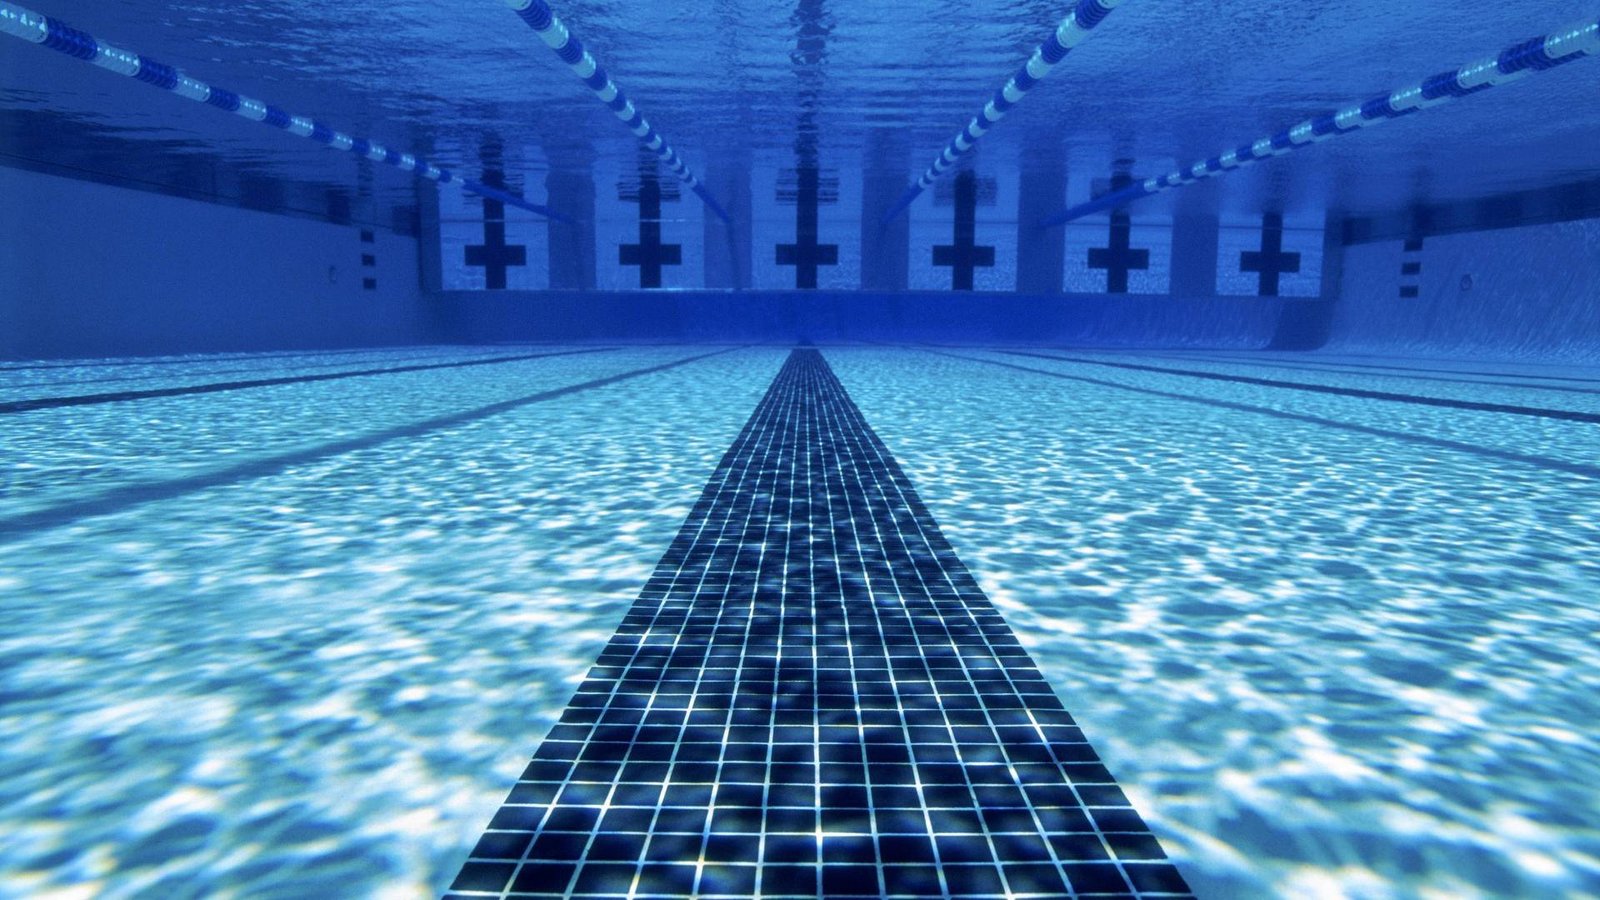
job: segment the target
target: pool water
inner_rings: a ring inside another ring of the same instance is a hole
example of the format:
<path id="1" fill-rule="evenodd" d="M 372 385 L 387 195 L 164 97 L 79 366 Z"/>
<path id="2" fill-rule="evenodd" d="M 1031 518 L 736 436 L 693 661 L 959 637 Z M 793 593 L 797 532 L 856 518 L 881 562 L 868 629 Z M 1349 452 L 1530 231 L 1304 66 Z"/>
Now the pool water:
<path id="1" fill-rule="evenodd" d="M 427 366 L 438 368 L 37 409 L 5 415 L 0 484 L 0 731 L 0 894 L 23 896 L 433 897 L 441 893 L 611 635 L 790 350 L 787 346 L 541 345 L 147 359 L 6 367 L 0 402 Z M 1200 897 L 1579 897 L 1600 894 L 1600 765 L 1591 736 L 1600 714 L 1599 491 L 1600 430 L 1553 414 L 1595 412 L 1600 369 L 1308 355 L 836 346 L 822 354 Z M 1498 404 L 1521 412 L 1461 408 L 1351 393 Z"/>

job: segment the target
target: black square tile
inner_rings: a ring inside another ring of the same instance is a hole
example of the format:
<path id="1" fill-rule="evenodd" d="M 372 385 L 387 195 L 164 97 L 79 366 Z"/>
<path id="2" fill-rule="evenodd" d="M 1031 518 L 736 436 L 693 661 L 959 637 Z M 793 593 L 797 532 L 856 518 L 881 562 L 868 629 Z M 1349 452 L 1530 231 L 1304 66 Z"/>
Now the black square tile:
<path id="1" fill-rule="evenodd" d="M 591 861 L 636 861 L 641 857 L 647 838 L 641 834 L 607 834 L 596 835 L 589 847 L 586 858 Z"/>
<path id="2" fill-rule="evenodd" d="M 576 861 L 581 858 L 588 845 L 590 835 L 581 833 L 544 833 L 536 838 L 527 854 L 529 859 L 543 861 Z"/>
<path id="3" fill-rule="evenodd" d="M 691 862 L 697 858 L 704 842 L 704 836 L 696 834 L 666 834 L 656 833 L 651 836 L 646 846 L 645 859 L 656 863 L 679 862 Z"/>
<path id="4" fill-rule="evenodd" d="M 764 862 L 781 863 L 802 863 L 811 864 L 816 862 L 818 858 L 817 839 L 812 835 L 777 835 L 769 834 L 766 839 Z"/>
<path id="5" fill-rule="evenodd" d="M 1128 892 L 1130 887 L 1119 871 L 1116 865 L 1108 863 L 1069 863 L 1062 866 L 1073 889 L 1081 894 Z"/>
<path id="6" fill-rule="evenodd" d="M 1024 893 L 1058 895 L 1067 894 L 1067 887 L 1060 872 L 1053 864 L 1023 864 L 1021 865 L 1007 865 L 1003 867 L 1010 890 L 1014 893 Z"/>
<path id="7" fill-rule="evenodd" d="M 593 830 L 598 820 L 600 811 L 598 808 L 584 807 L 558 807 L 550 811 L 543 828 L 547 831 L 587 832 Z"/>
<path id="8" fill-rule="evenodd" d="M 1079 787 L 1078 791 L 1085 805 L 1097 807 L 1127 807 L 1131 805 L 1119 786 L 1109 785 L 1084 785 Z"/>
<path id="9" fill-rule="evenodd" d="M 638 889 L 639 894 L 664 894 L 687 895 L 693 891 L 697 870 L 694 864 L 655 864 L 645 864 L 639 874 Z"/>
<path id="10" fill-rule="evenodd" d="M 511 879 L 516 869 L 515 864 L 494 862 L 468 862 L 463 867 L 451 886 L 451 890 L 464 890 L 501 891 Z"/>
<path id="11" fill-rule="evenodd" d="M 1051 845 L 1044 837 L 1037 834 L 993 834 L 990 839 L 995 848 L 998 859 L 1003 862 L 1039 862 L 1052 860 Z"/>
<path id="12" fill-rule="evenodd" d="M 909 863 L 913 864 L 930 863 L 935 861 L 933 841 L 927 836 L 899 835 L 883 835 L 877 840 L 883 863 Z"/>
<path id="13" fill-rule="evenodd" d="M 723 835 L 713 834 L 706 839 L 705 856 L 708 862 L 729 863 L 757 863 L 760 850 L 760 837 L 754 834 L 748 835 Z"/>
<path id="14" fill-rule="evenodd" d="M 472 858 L 495 860 L 515 860 L 520 859 L 531 843 L 534 836 L 529 833 L 507 832 L 491 832 L 485 834 L 479 841 L 470 854 Z"/>
<path id="15" fill-rule="evenodd" d="M 955 896 L 1001 895 L 1005 893 L 999 869 L 992 865 L 944 865 L 941 870 L 951 894 Z"/>
<path id="16" fill-rule="evenodd" d="M 945 864 L 955 863 L 992 862 L 995 858 L 986 838 L 980 834 L 956 836 L 939 836 L 936 840 L 937 848 L 940 861 Z"/>
<path id="17" fill-rule="evenodd" d="M 939 834 L 955 834 L 982 833 L 982 818 L 976 810 L 970 809 L 933 809 L 928 811 L 928 816 L 933 825 L 934 831 Z"/>
<path id="18" fill-rule="evenodd" d="M 760 891 L 765 895 L 777 893 L 798 895 L 817 894 L 818 866 L 786 865 L 762 865 L 760 877 Z"/>
<path id="19" fill-rule="evenodd" d="M 1039 828 L 1031 811 L 1025 808 L 984 808 L 981 814 L 984 823 L 990 833 L 1037 833 Z"/>
<path id="20" fill-rule="evenodd" d="M 1128 808 L 1090 808 L 1089 813 L 1101 830 L 1107 832 L 1148 832 L 1148 827 L 1136 811 Z"/>
<path id="21" fill-rule="evenodd" d="M 547 811 L 547 806 L 504 806 L 492 817 L 489 828 L 499 830 L 517 830 L 531 832 L 538 828 Z"/>
<path id="22" fill-rule="evenodd" d="M 1160 893 L 1187 893 L 1190 889 L 1176 867 L 1169 864 L 1153 863 L 1129 863 L 1124 866 L 1128 877 L 1136 889 L 1143 892 Z"/>
<path id="23" fill-rule="evenodd" d="M 825 808 L 820 811 L 823 830 L 830 833 L 870 833 L 872 829 L 872 816 L 868 809 L 839 809 Z"/>
<path id="24" fill-rule="evenodd" d="M 513 890 L 520 893 L 558 893 L 565 892 L 578 867 L 574 864 L 532 863 L 525 864 L 518 870 L 512 885 Z"/>
<path id="25" fill-rule="evenodd" d="M 725 780 L 718 789 L 715 800 L 717 807 L 761 807 L 764 802 L 765 788 L 758 784 L 730 784 Z"/>
<path id="26" fill-rule="evenodd" d="M 645 832 L 650 830 L 656 811 L 652 809 L 631 807 L 616 807 L 606 812 L 600 822 L 600 830 L 604 832 Z"/>
<path id="27" fill-rule="evenodd" d="M 926 866 L 895 866 L 884 866 L 883 873 L 886 891 L 891 895 L 919 897 L 938 896 L 942 893 L 939 869 L 930 865 Z"/>
<path id="28" fill-rule="evenodd" d="M 556 796 L 561 787 L 559 784 L 544 782 L 520 782 L 514 786 L 507 799 L 507 803 L 518 804 L 543 804 L 551 802 Z"/>
<path id="29" fill-rule="evenodd" d="M 879 891 L 877 867 L 870 865 L 828 864 L 822 868 L 823 891 L 825 895 L 877 895 Z"/>
<path id="30" fill-rule="evenodd" d="M 703 833 L 706 828 L 709 810 L 703 809 L 664 807 L 657 811 L 656 820 L 653 830 L 657 833 Z"/>
<path id="31" fill-rule="evenodd" d="M 636 873 L 635 865 L 628 864 L 601 863 L 587 863 L 579 871 L 574 890 L 580 893 L 596 893 L 627 894 L 632 887 Z"/>
<path id="32" fill-rule="evenodd" d="M 766 828 L 768 832 L 814 833 L 817 828 L 817 813 L 815 809 L 784 808 L 768 808 L 766 812 Z"/>
<path id="33" fill-rule="evenodd" d="M 712 897 L 716 896 L 746 898 L 754 895 L 756 886 L 757 870 L 756 866 L 736 866 L 707 864 L 702 873 L 698 893 L 702 897 Z"/>
<path id="34" fill-rule="evenodd" d="M 710 827 L 713 833 L 722 834 L 759 833 L 763 830 L 763 811 L 758 808 L 719 808 L 712 811 Z"/>
<path id="35" fill-rule="evenodd" d="M 876 863 L 877 857 L 873 839 L 869 835 L 849 836 L 825 835 L 822 842 L 822 861 L 829 866 L 838 864 L 857 863 Z"/>
<path id="36" fill-rule="evenodd" d="M 1117 857 L 1124 860 L 1164 860 L 1166 856 L 1155 836 L 1145 833 L 1112 833 L 1106 835 L 1105 839 Z"/>

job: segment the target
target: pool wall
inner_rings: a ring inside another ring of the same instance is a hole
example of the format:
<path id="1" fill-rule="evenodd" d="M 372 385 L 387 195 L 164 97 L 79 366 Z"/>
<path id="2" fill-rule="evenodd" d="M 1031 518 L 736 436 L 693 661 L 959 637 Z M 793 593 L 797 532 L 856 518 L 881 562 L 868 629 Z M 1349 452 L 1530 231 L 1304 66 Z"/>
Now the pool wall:
<path id="1" fill-rule="evenodd" d="M 1600 362 L 1600 304 L 1595 303 L 1596 284 L 1600 284 L 1600 219 L 1588 219 L 1366 243 L 1345 248 L 1342 300 L 1335 310 L 1327 348 L 1341 352 L 1507 358 L 1538 358 L 1579 363 Z"/>
<path id="2" fill-rule="evenodd" d="M 0 357 L 29 358 L 353 347 L 425 342 L 433 338 L 432 303 L 419 288 L 417 239 L 383 230 L 316 221 L 38 173 L 0 166 L 0 196 L 9 208 L 27 211 L 25 215 L 0 215 Z"/>
<path id="3" fill-rule="evenodd" d="M 878 291 L 438 291 L 425 288 L 438 250 L 427 238 L 352 221 L 323 221 L 0 166 L 0 194 L 30 214 L 0 218 L 0 356 L 30 358 L 379 346 L 425 342 L 580 341 L 896 341 L 958 343 L 1043 343 L 1084 346 L 1313 350 L 1584 362 L 1600 361 L 1600 315 L 1590 296 L 1600 279 L 1600 218 L 1578 218 L 1587 208 L 1536 224 L 1444 208 L 1428 218 L 1457 224 L 1447 232 L 1414 237 L 1367 220 L 1328 223 L 1321 300 L 1221 297 L 1209 293 L 1218 263 L 1216 216 L 1181 216 L 1176 220 L 1171 295 L 1051 293 L 1052 278 L 1029 277 L 1017 293 L 894 291 L 905 275 L 864 270 Z M 551 234 L 551 260 L 593 268 L 595 236 L 567 227 Z"/>
<path id="4" fill-rule="evenodd" d="M 1285 301 L 1250 298 L 1176 298 L 1165 296 L 1028 295 L 1011 293 L 820 292 L 516 293 L 441 293 L 448 340 L 467 343 L 504 340 L 815 340 L 1065 343 L 1117 346 L 1160 346 L 1260 348 L 1272 340 Z"/>

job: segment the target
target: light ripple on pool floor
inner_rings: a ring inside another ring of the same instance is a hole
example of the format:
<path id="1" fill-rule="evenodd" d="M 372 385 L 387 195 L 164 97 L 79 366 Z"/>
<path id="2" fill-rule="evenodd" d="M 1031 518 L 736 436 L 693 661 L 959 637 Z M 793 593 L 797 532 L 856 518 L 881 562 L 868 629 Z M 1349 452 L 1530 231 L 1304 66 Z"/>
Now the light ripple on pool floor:
<path id="1" fill-rule="evenodd" d="M 1593 722 L 1600 721 L 1600 564 L 1592 555 L 1600 523 L 1600 490 L 1569 474 L 1030 374 L 930 355 L 833 350 L 830 360 L 866 416 L 901 461 L 941 524 L 1203 897 L 1574 897 L 1600 894 L 1600 760 L 1592 749 Z M 1161 389 L 1243 402 L 1244 387 L 1194 384 L 1168 376 Z M 1328 397 L 1318 414 L 1383 420 L 1370 402 Z M 1600 450 L 1600 430 L 1569 423 L 1562 450 Z M 1163 375 L 1109 376 L 1153 387 Z M 1476 423 L 1448 422 L 1459 436 Z"/>
<path id="2" fill-rule="evenodd" d="M 113 897 L 433 896 L 441 891 L 629 605 L 783 358 L 777 351 L 748 351 L 539 404 L 465 426 L 300 466 L 282 474 L 42 532 L 7 547 L 0 569 L 7 596 L 0 634 L 0 817 L 10 838 L 0 845 L 0 892 L 58 890 Z M 440 411 L 433 380 L 395 394 L 375 387 L 371 429 Z M 619 372 L 705 351 L 668 349 L 621 353 L 604 367 Z M 528 385 L 467 386 L 450 379 L 459 407 Z M 207 438 L 198 439 L 171 452 L 204 455 Z M 218 427 L 223 444 L 249 438 Z M 209 414 L 229 404 L 211 397 Z"/>
<path id="3" fill-rule="evenodd" d="M 417 372 L 317 383 L 278 385 L 218 394 L 152 398 L 133 402 L 41 410 L 5 416 L 7 442 L 0 449 L 0 515 L 42 508 L 133 483 L 190 476 L 227 466 L 352 438 L 694 355 L 696 350 L 649 350 L 623 354 L 600 353 L 548 358 L 484 368 Z"/>
<path id="4" fill-rule="evenodd" d="M 828 350 L 831 361 L 977 574 L 1204 896 L 1337 897 L 1583 896 L 1600 884 L 1592 721 L 1598 720 L 1596 502 L 1568 474 L 926 355 Z M 783 357 L 751 350 L 468 425 L 300 466 L 273 476 L 28 536 L 1 557 L 0 743 L 1 892 L 95 896 L 430 896 L 444 885 L 613 628 Z M 536 363 L 525 372 L 456 371 L 176 400 L 178 416 L 155 423 L 116 406 L 59 413 L 6 446 L 40 465 L 25 478 L 41 504 L 178 471 L 201 470 L 693 354 L 664 348 Z M 1488 422 L 1438 412 L 1397 424 L 1362 400 L 1316 397 L 1318 415 L 1470 437 Z M 138 449 L 86 483 L 72 469 L 125 446 Z M 1242 402 L 1273 402 L 1259 389 L 1213 384 L 1200 394 Z M 1552 449 L 1592 457 L 1595 435 L 1570 427 Z M 1125 382 L 1192 391 L 1172 378 L 1142 374 Z M 1499 431 L 1479 437 L 1512 446 L 1525 436 Z"/>

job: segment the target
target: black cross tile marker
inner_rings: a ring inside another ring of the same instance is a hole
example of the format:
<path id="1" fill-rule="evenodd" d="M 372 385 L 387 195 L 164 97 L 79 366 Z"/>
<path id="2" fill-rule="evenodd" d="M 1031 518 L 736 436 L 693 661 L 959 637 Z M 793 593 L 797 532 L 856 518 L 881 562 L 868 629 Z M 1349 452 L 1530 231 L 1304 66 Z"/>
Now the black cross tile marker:
<path id="1" fill-rule="evenodd" d="M 682 265 L 682 249 L 680 244 L 666 244 L 662 242 L 662 218 L 663 192 L 659 177 L 652 171 L 642 171 L 637 200 L 639 208 L 639 243 L 619 246 L 619 264 L 626 266 L 638 266 L 640 288 L 658 288 L 662 286 L 663 267 Z"/>
<path id="2" fill-rule="evenodd" d="M 1107 272 L 1107 293 L 1124 294 L 1128 292 L 1130 272 L 1148 270 L 1150 254 L 1148 249 L 1134 249 L 1131 243 L 1131 217 L 1125 210 L 1112 212 L 1110 220 L 1108 247 L 1089 249 L 1089 268 L 1102 269 Z M 1133 180 L 1128 174 L 1120 173 L 1112 179 L 1111 191 L 1120 190 L 1132 184 Z"/>
<path id="3" fill-rule="evenodd" d="M 505 242 L 505 221 L 492 221 L 486 218 L 483 224 L 485 239 L 483 245 L 469 245 L 465 251 L 465 259 L 468 266 L 485 268 L 485 288 L 492 290 L 505 290 L 508 284 L 508 271 L 511 266 L 526 266 L 526 249 L 524 245 L 510 245 Z M 484 200 L 487 208 L 490 204 L 501 205 L 499 201 Z"/>
<path id="4" fill-rule="evenodd" d="M 1097 894 L 1128 898 L 1189 897 L 1188 887 L 1007 625 L 958 558 L 899 466 L 816 350 L 795 350 L 725 457 L 639 597 L 460 871 L 446 898 L 575 898 L 1058 897 Z"/>
<path id="5" fill-rule="evenodd" d="M 465 262 L 467 266 L 484 268 L 485 285 L 488 290 L 503 290 L 507 288 L 508 269 L 513 266 L 521 267 L 527 264 L 526 246 L 506 243 L 505 206 L 501 201 L 485 197 L 482 201 L 484 244 L 466 246 L 465 251 Z M 505 178 L 503 170 L 486 168 L 483 173 L 483 184 L 505 189 Z"/>
<path id="6" fill-rule="evenodd" d="M 978 188 L 976 176 L 971 170 L 963 170 L 954 181 L 954 201 L 955 213 L 952 245 L 938 245 L 933 248 L 933 261 L 935 266 L 952 268 L 952 290 L 974 290 L 974 269 L 994 267 L 996 250 L 991 246 L 976 245 L 976 212 L 978 200 Z"/>
<path id="7" fill-rule="evenodd" d="M 1259 273 L 1259 296 L 1275 297 L 1279 295 L 1281 275 L 1299 273 L 1301 265 L 1302 254 L 1295 252 L 1284 252 L 1282 243 L 1284 226 L 1282 214 L 1267 213 L 1263 215 L 1262 234 L 1262 245 L 1260 251 L 1246 251 L 1241 253 L 1240 271 Z"/>
<path id="8" fill-rule="evenodd" d="M 820 266 L 833 266 L 838 264 L 838 245 L 819 243 L 819 209 L 821 201 L 820 172 L 816 167 L 802 167 L 797 171 L 796 208 L 796 242 L 791 244 L 781 244 L 776 247 L 776 263 L 781 266 L 795 266 L 796 287 L 800 289 L 815 289 L 818 284 L 818 271 Z"/>

